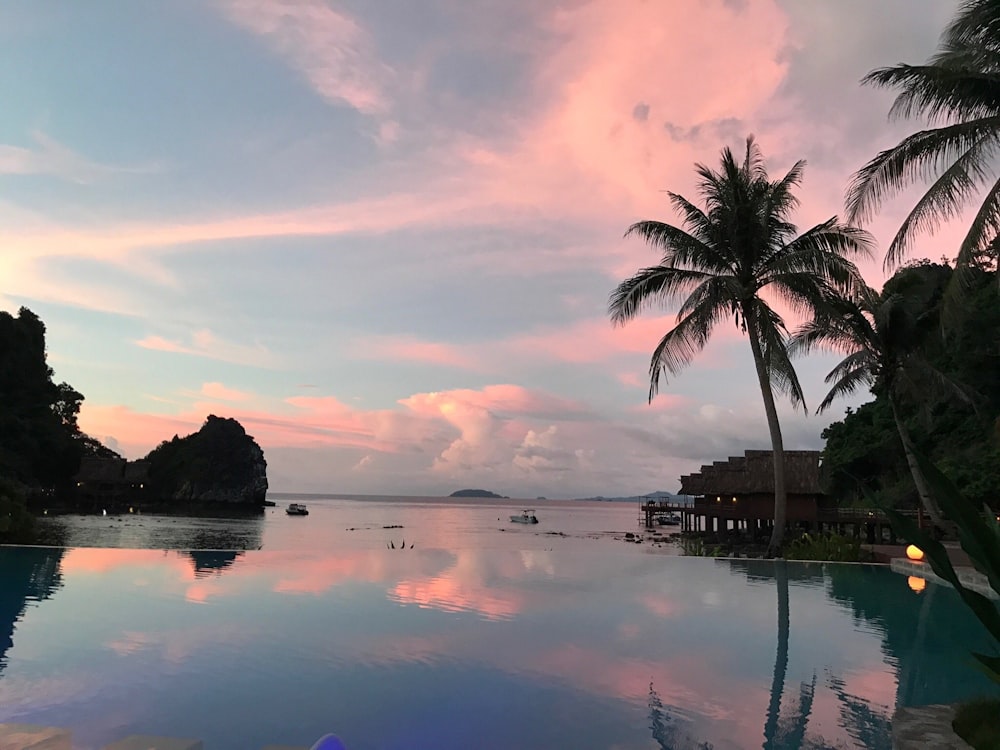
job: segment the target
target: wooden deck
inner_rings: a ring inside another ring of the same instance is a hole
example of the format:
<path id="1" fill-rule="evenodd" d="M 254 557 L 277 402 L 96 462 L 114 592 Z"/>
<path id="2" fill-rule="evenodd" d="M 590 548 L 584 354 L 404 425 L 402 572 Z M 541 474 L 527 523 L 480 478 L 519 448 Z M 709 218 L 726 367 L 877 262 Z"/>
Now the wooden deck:
<path id="1" fill-rule="evenodd" d="M 659 525 L 659 519 L 674 514 L 681 517 L 680 530 L 687 531 L 721 532 L 738 530 L 763 532 L 773 526 L 773 517 L 749 515 L 742 507 L 720 504 L 683 505 L 661 501 L 649 501 L 640 504 L 640 513 L 646 528 L 652 528 Z M 886 514 L 882 511 L 859 508 L 832 508 L 818 510 L 812 518 L 790 520 L 788 524 L 818 532 L 830 531 L 865 539 L 870 545 L 884 540 L 895 545 L 897 538 Z M 920 527 L 924 527 L 924 516 L 920 509 L 900 512 L 915 519 Z"/>

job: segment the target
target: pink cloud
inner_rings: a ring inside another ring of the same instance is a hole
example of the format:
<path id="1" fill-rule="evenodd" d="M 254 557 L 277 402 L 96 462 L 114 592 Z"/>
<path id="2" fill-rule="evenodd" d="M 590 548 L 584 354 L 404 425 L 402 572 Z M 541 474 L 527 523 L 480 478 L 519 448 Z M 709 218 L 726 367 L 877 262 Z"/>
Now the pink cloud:
<path id="1" fill-rule="evenodd" d="M 345 103 L 365 114 L 380 112 L 387 108 L 387 100 L 383 89 L 393 73 L 377 59 L 374 42 L 356 20 L 318 0 L 222 0 L 221 7 L 231 21 L 262 37 L 280 55 L 305 76 L 319 95 L 335 103 Z"/>
<path id="2" fill-rule="evenodd" d="M 367 337 L 355 344 L 354 355 L 364 358 L 384 359 L 397 361 L 418 362 L 469 369 L 477 369 L 477 362 L 459 347 L 444 343 L 423 341 L 410 337 Z"/>
<path id="3" fill-rule="evenodd" d="M 137 346 L 150 350 L 204 357 L 233 363 L 263 367 L 273 366 L 274 359 L 265 347 L 259 344 L 249 346 L 223 340 L 206 328 L 192 332 L 190 337 L 191 343 L 187 344 L 155 335 L 149 336 L 135 342 Z"/>
<path id="4" fill-rule="evenodd" d="M 646 412 L 650 411 L 661 412 L 669 412 L 678 411 L 692 406 L 692 402 L 689 397 L 673 394 L 660 392 L 656 395 L 651 402 L 644 404 L 637 404 L 629 408 L 632 412 Z"/>
<path id="5" fill-rule="evenodd" d="M 253 398 L 252 394 L 234 389 L 229 388 L 218 382 L 207 382 L 202 384 L 200 394 L 208 398 L 225 401 L 246 401 Z"/>

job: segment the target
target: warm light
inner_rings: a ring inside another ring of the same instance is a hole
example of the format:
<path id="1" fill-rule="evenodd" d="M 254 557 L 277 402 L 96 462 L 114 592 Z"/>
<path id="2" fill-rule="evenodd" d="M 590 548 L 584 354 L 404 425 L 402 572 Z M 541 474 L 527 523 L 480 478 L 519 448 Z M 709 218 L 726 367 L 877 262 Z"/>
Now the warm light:
<path id="1" fill-rule="evenodd" d="M 917 561 L 921 561 L 924 557 L 924 553 L 921 549 L 911 543 L 906 549 L 906 555 L 910 560 Z"/>
<path id="2" fill-rule="evenodd" d="M 907 580 L 908 585 L 911 590 L 917 593 L 922 592 L 926 586 L 926 579 L 916 576 L 910 576 Z"/>
<path id="3" fill-rule="evenodd" d="M 736 496 L 732 497 L 732 502 L 735 503 L 737 502 L 737 498 L 735 497 Z"/>
<path id="4" fill-rule="evenodd" d="M 717 502 L 721 502 L 721 496 L 717 496 L 716 500 Z"/>

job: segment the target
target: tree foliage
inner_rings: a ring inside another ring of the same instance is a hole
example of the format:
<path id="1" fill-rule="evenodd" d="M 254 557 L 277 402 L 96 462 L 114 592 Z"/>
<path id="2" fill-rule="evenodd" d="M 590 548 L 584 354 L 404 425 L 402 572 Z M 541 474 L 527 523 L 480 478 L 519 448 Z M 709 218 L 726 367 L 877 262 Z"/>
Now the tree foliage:
<path id="1" fill-rule="evenodd" d="M 995 505 L 1000 484 L 1000 342 L 1000 307 L 996 303 L 996 272 L 972 269 L 960 319 L 943 326 L 944 292 L 955 272 L 946 265 L 923 262 L 900 269 L 884 286 L 882 298 L 907 293 L 914 304 L 916 325 L 907 331 L 906 351 L 918 351 L 928 366 L 962 387 L 971 396 L 968 401 L 952 388 L 910 387 L 897 402 L 897 408 L 917 451 L 929 457 L 972 502 Z M 871 488 L 883 503 L 898 507 L 916 507 L 917 497 L 893 419 L 890 401 L 893 390 L 881 382 L 875 384 L 875 400 L 847 413 L 844 419 L 829 426 L 824 432 L 823 477 L 826 491 L 844 503 L 860 501 L 860 483 Z"/>
<path id="2" fill-rule="evenodd" d="M 879 153 L 859 170 L 847 192 L 848 219 L 859 222 L 871 218 L 883 201 L 921 181 L 929 186 L 899 228 L 887 251 L 886 266 L 895 265 L 907 255 L 918 232 L 934 231 L 944 222 L 960 216 L 971 202 L 980 205 L 955 256 L 964 282 L 967 269 L 995 267 L 998 254 L 997 236 L 1000 231 L 1000 181 L 996 180 L 1000 145 L 1000 34 L 1000 4 L 994 0 L 965 0 L 946 30 L 936 54 L 923 65 L 901 64 L 871 71 L 863 82 L 899 91 L 889 114 L 894 117 L 922 116 L 928 127 L 907 137 L 893 147 Z"/>
<path id="3" fill-rule="evenodd" d="M 55 490 L 66 486 L 76 471 L 85 448 L 82 435 L 77 424 L 77 415 L 84 397 L 67 384 L 53 382 L 53 372 L 46 360 L 45 327 L 41 320 L 27 308 L 21 308 L 17 317 L 0 311 L 0 475 L 32 489 Z"/>

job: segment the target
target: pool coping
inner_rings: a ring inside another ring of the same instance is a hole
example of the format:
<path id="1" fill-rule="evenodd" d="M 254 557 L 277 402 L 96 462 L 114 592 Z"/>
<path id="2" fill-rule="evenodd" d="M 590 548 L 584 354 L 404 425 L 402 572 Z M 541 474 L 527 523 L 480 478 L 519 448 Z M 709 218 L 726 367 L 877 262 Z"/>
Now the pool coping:
<path id="1" fill-rule="evenodd" d="M 927 562 L 911 560 L 907 558 L 893 558 L 890 563 L 890 569 L 895 572 L 912 577 L 917 577 L 929 581 L 951 587 L 951 583 L 937 575 Z M 956 566 L 955 571 L 962 586 L 993 600 L 1000 600 L 1000 594 L 993 590 L 986 576 L 973 568 L 966 566 Z"/>
<path id="2" fill-rule="evenodd" d="M 931 747 L 937 750 L 970 750 L 971 746 L 955 733 L 952 727 L 952 722 L 957 708 L 956 704 L 932 704 L 930 705 L 898 708 L 892 717 L 892 750 L 924 750 Z"/>

